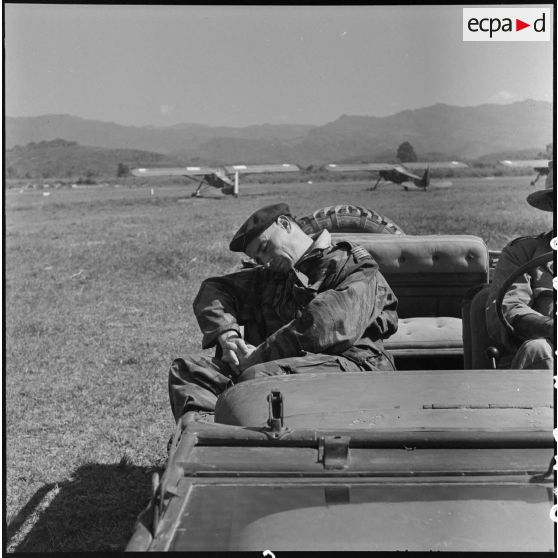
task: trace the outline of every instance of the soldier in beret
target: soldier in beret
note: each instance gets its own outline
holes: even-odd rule
[[[174,360],[169,375],[169,390],[172,410],[176,420],[189,410],[214,411],[217,396],[228,387],[239,381],[270,375],[323,371],[394,370],[393,358],[384,350],[383,340],[397,331],[397,300],[371,255],[362,247],[346,242],[332,244],[329,232],[325,230],[313,237],[309,236],[299,227],[286,204],[280,203],[262,208],[249,217],[230,241],[230,249],[235,252],[244,252],[258,264],[225,276],[209,278],[203,282],[192,306],[203,334],[202,345],[203,349],[216,347],[215,357],[200,356]]]
[[[527,236],[514,239],[502,250],[492,282],[486,310],[487,329],[491,338],[513,354],[513,359],[510,366],[513,369],[554,369],[554,319],[555,311],[553,282],[554,272],[554,263],[550,261],[523,274],[509,287],[503,300],[503,315],[513,327],[516,335],[512,338],[498,318],[496,307],[496,299],[501,286],[512,273],[522,265],[534,258],[550,251],[553,230],[536,236]],[[551,161],[545,189],[530,193],[526,199],[530,205],[543,211],[553,212],[554,208],[555,193],[554,174]]]

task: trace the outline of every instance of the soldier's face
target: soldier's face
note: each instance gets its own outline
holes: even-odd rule
[[[274,271],[283,272],[287,272],[294,264],[298,258],[297,252],[292,240],[291,227],[287,226],[284,222],[279,221],[274,223],[249,243],[245,251],[246,254],[260,264],[268,266]]]

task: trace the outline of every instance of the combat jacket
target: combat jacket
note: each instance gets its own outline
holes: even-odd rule
[[[234,330],[240,334],[240,326],[244,326],[244,339],[257,347],[256,362],[262,362],[312,353],[339,354],[356,361],[384,352],[382,340],[397,332],[397,299],[379,270],[376,262],[364,248],[344,241],[331,246],[330,233],[323,231],[287,274],[274,272],[264,266],[257,266],[220,277],[209,278],[203,282],[193,305],[195,314],[203,334],[202,345],[205,349],[215,345],[218,336],[225,331]]]
[[[500,287],[511,274],[519,267],[532,259],[545,253],[551,251],[550,242],[552,238],[552,231],[538,236],[521,237],[512,241],[502,250],[491,285],[486,312],[487,327],[490,337],[508,349],[516,349],[519,339],[511,339],[498,318],[496,308],[496,299]],[[503,313],[507,321],[512,324],[520,317],[530,314],[539,314],[547,317],[555,314],[553,282],[555,264],[551,261],[522,275],[511,285],[503,299]]]

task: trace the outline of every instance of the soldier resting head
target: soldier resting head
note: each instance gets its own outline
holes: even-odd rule
[[[310,237],[298,225],[287,204],[281,203],[260,208],[245,221],[230,242],[230,250],[244,252],[259,264],[224,276],[208,278],[203,282],[192,306],[202,333],[202,349],[215,347],[215,357],[200,356],[176,359],[171,367],[169,378],[171,406],[176,420],[188,410],[213,411],[217,397],[222,391],[234,383],[262,376],[322,371],[394,370],[393,359],[384,348],[382,341],[397,331],[397,300],[371,255],[364,248],[349,242],[333,243],[327,229]]]
[[[281,203],[264,207],[252,215],[240,228],[232,240],[229,247],[232,251],[243,252],[260,264],[270,267],[274,271],[288,272],[300,258],[313,242],[311,237],[304,233],[292,216],[288,204]]]

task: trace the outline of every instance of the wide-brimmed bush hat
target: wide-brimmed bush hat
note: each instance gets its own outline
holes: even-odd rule
[[[534,192],[528,195],[526,199],[529,204],[534,207],[546,211],[553,211],[554,207],[554,201],[556,193],[555,188],[553,162],[549,163],[549,171],[545,183],[545,188]]]

